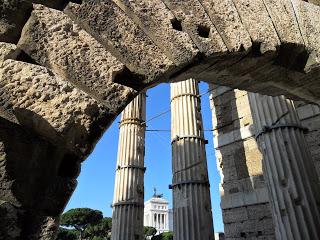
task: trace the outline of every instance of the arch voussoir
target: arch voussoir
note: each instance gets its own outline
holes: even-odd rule
[[[207,82],[269,95],[285,95],[290,98],[316,102],[320,100],[320,8],[318,0],[308,2],[297,0],[160,0],[153,1],[141,0],[102,0],[71,1],[13,0],[0,3],[0,191],[0,212],[11,213],[10,216],[3,214],[4,218],[17,227],[4,230],[7,239],[53,239],[57,228],[57,219],[74,190],[81,163],[87,157],[102,134],[129,102],[142,91],[161,82],[185,80],[192,77]],[[41,204],[37,207],[33,201],[34,195]],[[29,224],[18,225],[30,221],[34,227],[29,231]]]

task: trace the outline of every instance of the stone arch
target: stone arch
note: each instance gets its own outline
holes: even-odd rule
[[[1,123],[0,146],[1,180],[0,208],[10,209],[15,214],[3,214],[8,224],[0,229],[18,229],[13,232],[5,231],[2,235],[15,240],[21,235],[29,239],[50,239],[55,234],[58,217],[76,185],[76,177],[79,173],[80,163],[85,160],[102,134],[115,118],[138,93],[161,82],[184,80],[191,77],[212,83],[270,95],[285,95],[292,98],[316,102],[320,100],[320,76],[319,72],[320,52],[320,9],[316,0],[311,3],[298,0],[218,0],[192,0],[186,1],[156,0],[152,1],[142,0],[129,1],[117,0],[94,0],[72,1],[14,0],[1,3],[0,60],[0,111]],[[17,145],[21,155],[14,150],[12,143]],[[18,166],[22,158],[24,169]],[[20,222],[32,224],[32,228]],[[187,9],[193,9],[193,15]],[[37,196],[29,194],[38,192]]]

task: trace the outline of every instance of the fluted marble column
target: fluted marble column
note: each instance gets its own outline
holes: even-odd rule
[[[144,174],[145,170],[144,166],[145,144],[145,126],[146,104],[146,96],[144,92],[135,98],[125,109],[122,114],[120,125],[120,129],[116,173],[113,208],[112,240],[144,240],[143,229],[144,205]]]
[[[254,119],[254,123],[257,130],[256,135],[259,147],[263,155],[263,160],[264,174],[268,187],[273,216],[276,228],[277,239],[281,240],[310,239],[320,239],[320,233],[319,194],[320,190],[318,181],[309,150],[304,137],[304,129],[302,128],[292,101],[288,100],[283,97],[271,97],[250,93],[249,97]]]
[[[172,139],[173,180],[172,187],[173,191],[174,237],[175,240],[210,240],[214,238],[210,193],[210,187],[208,177],[207,163],[205,147],[206,142],[204,138],[201,112],[201,108],[198,85],[198,81],[192,79],[171,84],[171,115],[172,121],[171,125]]]

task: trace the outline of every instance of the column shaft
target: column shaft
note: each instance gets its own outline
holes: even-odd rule
[[[309,239],[319,239],[320,234],[319,193],[319,186],[317,177],[310,153],[304,137],[304,133],[292,101],[288,100],[283,97],[271,97],[250,93],[249,97],[257,132],[256,133],[258,143],[263,156],[263,162],[264,174],[267,182],[275,225],[277,238],[282,240]]]
[[[201,106],[198,87],[198,82],[193,79],[185,81],[171,84],[171,98],[172,120],[171,126],[172,136],[173,180],[172,190],[173,188],[174,232],[174,240],[208,240],[214,239],[211,207],[210,190],[208,176],[207,163],[201,113]]]
[[[113,213],[112,236],[112,240],[144,240],[143,229],[144,205],[144,174],[145,170],[144,165],[145,143],[145,127],[146,97],[144,92],[135,98],[125,109],[122,114],[120,125],[117,166],[114,193]]]

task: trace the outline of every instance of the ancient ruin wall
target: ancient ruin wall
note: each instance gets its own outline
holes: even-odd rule
[[[269,203],[268,194],[262,171],[262,157],[255,139],[255,131],[247,93],[246,91],[234,90],[229,88],[210,85],[211,93],[210,97],[213,120],[214,138],[214,144],[216,152],[217,162],[221,177],[220,191],[221,195],[221,203],[225,235],[226,239],[241,239],[245,238],[254,239],[275,239],[273,223]]]
[[[1,149],[1,203],[5,210],[4,218],[10,218],[14,230],[7,239],[17,239],[21,235],[28,239],[53,238],[58,217],[72,193],[80,167],[80,163],[90,154],[95,144],[114,119],[133,98],[142,90],[174,77],[178,80],[193,77],[216,83],[272,95],[285,95],[315,101],[320,100],[319,67],[319,19],[320,7],[298,0],[287,1],[273,0],[234,0],[234,4],[227,0],[153,1],[140,0],[130,1],[85,0],[67,4],[67,0],[55,1],[33,0],[5,0],[0,3],[0,79]],[[2,235],[9,234],[7,224]],[[71,186],[61,193],[61,186]],[[32,2],[46,5],[31,5]],[[13,215],[6,212],[17,211]],[[21,144],[21,150],[16,146]],[[32,223],[32,228],[26,223]]]

